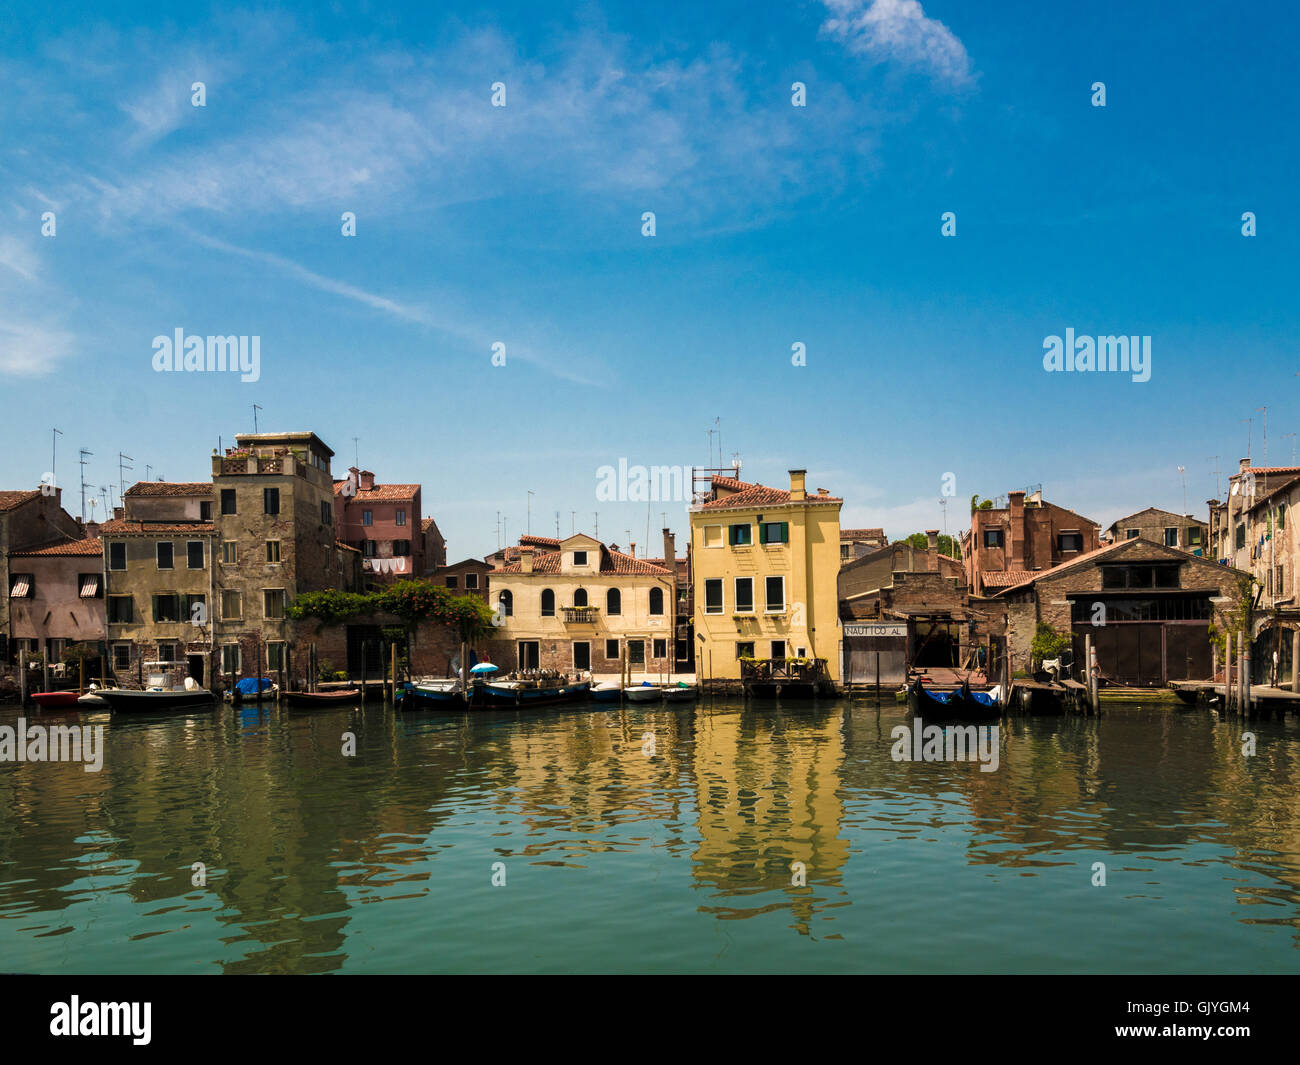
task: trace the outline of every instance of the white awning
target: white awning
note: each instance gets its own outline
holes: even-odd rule
[[[14,598],[20,598],[29,596],[31,585],[31,576],[24,574],[15,574],[11,585],[10,596]]]
[[[100,579],[100,574],[86,574],[82,575],[80,589],[80,598],[98,598]]]

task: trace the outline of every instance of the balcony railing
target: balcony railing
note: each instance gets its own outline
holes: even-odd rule
[[[592,606],[566,606],[561,608],[565,623],[594,623],[597,619],[599,612],[599,608]]]
[[[800,682],[812,683],[825,679],[827,675],[827,660],[822,658],[768,658],[766,659],[742,659],[740,663],[742,681]]]

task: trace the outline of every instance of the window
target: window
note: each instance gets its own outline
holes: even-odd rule
[[[79,598],[86,599],[97,599],[103,597],[102,574],[98,573],[83,573],[78,575]]]
[[[607,660],[616,661],[619,659],[620,651],[619,639],[607,639],[605,642],[605,656]]]
[[[332,517],[333,511],[331,502],[328,500],[321,500],[321,522],[324,524],[332,524]]]
[[[406,526],[406,511],[403,509],[397,509],[395,513],[395,524],[398,526]]]
[[[124,672],[130,670],[131,660],[131,644],[127,643],[118,643],[113,645],[113,668],[115,672]]]
[[[207,612],[206,595],[202,593],[181,596],[182,615],[185,620],[202,625],[207,623]]]
[[[1137,539],[1141,531],[1135,528],[1126,529],[1126,539]]]
[[[222,620],[237,620],[242,618],[242,597],[240,592],[232,590],[222,590]]]
[[[15,598],[34,598],[34,577],[30,574],[13,574],[10,589],[10,597]]]
[[[267,656],[266,663],[268,671],[277,671],[285,668],[285,642],[268,642],[266,646]]]
[[[212,501],[203,499],[200,503],[200,521],[205,522],[212,522]]]
[[[405,539],[393,540],[393,557],[403,557],[410,556],[411,552],[411,544],[410,540]]]
[[[129,595],[109,595],[106,602],[107,612],[107,621],[112,624],[129,624],[134,623],[133,597]]]
[[[851,557],[852,545],[847,543],[845,544],[841,544],[841,559],[847,559]]]
[[[645,641],[638,639],[631,639],[627,641],[628,661],[629,665],[644,666],[645,662]]]
[[[1245,548],[1245,528],[1244,524],[1237,524],[1235,531],[1235,547],[1239,550]]]
[[[1075,552],[1082,551],[1083,547],[1083,538],[1081,533],[1077,532],[1064,532],[1058,535],[1058,550],[1062,552]]]
[[[173,568],[174,560],[174,544],[169,541],[161,541],[156,543],[156,552],[157,568],[161,570],[165,569],[169,570]]]
[[[984,547],[987,549],[1004,547],[1004,530],[1000,529],[984,529]]]
[[[773,640],[771,643],[771,657],[774,659],[784,659],[786,656],[786,642],[783,640]]]
[[[174,593],[162,593],[153,595],[153,621],[158,622],[176,622],[181,621],[180,600],[179,596]]]
[[[267,540],[265,544],[266,561],[269,563],[281,563],[281,541],[277,540]]]
[[[285,589],[264,589],[264,617],[268,619],[279,620],[284,618],[285,602]]]
[[[205,566],[205,553],[203,541],[187,541],[187,565],[189,569],[203,569]]]
[[[1179,547],[1179,530],[1175,527],[1168,527],[1164,529],[1164,546],[1175,548]]]
[[[1277,509],[1277,527],[1280,531],[1285,528],[1286,503],[1281,503]]]
[[[729,544],[732,546],[748,546],[752,544],[752,526],[748,523],[744,524],[734,524],[729,527]]]
[[[589,670],[591,667],[591,651],[589,642],[574,642],[572,646],[573,648],[573,665],[575,670]]]
[[[619,589],[612,588],[607,591],[606,615],[611,616],[617,616],[621,614],[621,594]]]
[[[365,540],[363,543],[363,556],[366,558],[374,558],[377,554],[377,543],[373,540]]]
[[[454,575],[450,575],[445,578],[446,587],[450,589],[458,589],[458,577]]]
[[[703,527],[703,546],[706,548],[717,548],[723,545],[721,524]]]
[[[744,658],[751,659],[755,658],[755,644],[752,642],[736,642],[736,658],[740,659]]]
[[[512,593],[508,590],[503,590],[499,593],[498,600],[498,608],[501,615],[505,617],[511,617],[513,614],[513,600]]]
[[[785,609],[784,576],[769,576],[765,578],[766,612],[771,613],[783,613]]]
[[[586,590],[582,588],[575,589],[573,600],[574,607],[587,607],[589,604],[588,594]]]
[[[653,640],[652,651],[653,657],[657,659],[662,659],[667,657],[667,643],[666,639],[659,638]]]
[[[543,590],[541,594],[541,617],[555,617],[555,594],[553,590],[548,588]]]
[[[264,513],[268,515],[278,515],[280,512],[280,495],[278,487],[269,487],[264,489],[263,493],[264,499]]]
[[[721,614],[724,608],[723,599],[723,581],[719,579],[706,579],[705,584],[705,614]]]
[[[465,587],[468,589],[478,589],[478,574],[470,572],[465,574]]]
[[[240,648],[236,643],[222,646],[221,652],[222,672],[233,676],[239,673],[241,664],[240,657]]]
[[[236,541],[222,541],[222,555],[221,560],[223,564],[236,564],[238,560],[238,549]]]
[[[222,489],[220,497],[221,507],[221,513],[224,515],[233,515],[237,514],[236,500],[236,493],[234,489]]]
[[[588,562],[588,552],[584,550],[585,551],[573,551],[573,566],[585,566]]]
[[[370,510],[363,510],[362,515],[362,522],[363,526],[372,526],[373,522],[373,512]]]
[[[109,544],[109,569],[115,571],[122,571],[126,569],[126,545],[122,542],[114,542]]]
[[[656,587],[651,587],[649,595],[649,611],[650,615],[663,615],[664,611],[664,594],[662,588]]]
[[[748,614],[754,612],[753,585],[753,578],[749,577],[735,578],[735,593],[734,614]]]
[[[1203,542],[1202,531],[1199,527],[1194,526],[1188,528],[1188,541],[1190,546],[1201,546]],[[1279,513],[1279,527],[1280,529],[1281,516]]]
[[[1277,597],[1281,597],[1285,594],[1284,573],[1284,569],[1283,565],[1277,565],[1274,570],[1274,586],[1271,594]]]
[[[788,522],[767,522],[760,524],[760,543],[765,545],[774,544],[783,544],[788,543]],[[852,544],[841,544],[841,555],[846,558],[851,556]]]
[[[172,664],[178,661],[177,656],[177,645],[172,642],[160,642],[158,645],[158,662]]]

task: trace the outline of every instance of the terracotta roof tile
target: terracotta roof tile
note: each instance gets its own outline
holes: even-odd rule
[[[671,571],[646,559],[637,558],[603,547],[599,574],[618,576],[644,575],[672,577]],[[562,552],[542,552],[534,555],[532,573],[559,573]],[[516,561],[490,572],[518,574],[522,572],[520,562]]]
[[[366,489],[359,487],[351,498],[357,500],[404,501],[413,500],[416,493],[420,491],[422,485],[416,484],[375,484],[372,489]],[[346,484],[347,480],[334,480],[334,493],[337,497],[342,495],[342,486]]]
[[[80,540],[70,540],[40,547],[11,551],[9,557],[103,556],[102,542],[97,536]]]
[[[9,510],[40,495],[40,490],[21,490],[17,491],[0,491],[0,512]]]
[[[214,525],[210,522],[177,523],[159,522],[144,522],[137,520],[114,519],[100,525],[100,537],[109,536],[172,534],[209,534],[214,532]]]
[[[731,490],[732,494],[697,505],[700,510],[743,509],[787,505],[791,502],[790,491],[740,481],[732,478],[714,476],[711,482],[715,489],[721,487]],[[812,503],[843,503],[842,498],[808,492],[806,501]]]
[[[985,587],[1008,587],[1023,583],[1047,571],[1010,570],[1009,571],[981,573],[980,579]]]
[[[135,497],[182,497],[209,496],[213,494],[213,485],[209,482],[173,482],[141,481],[127,489],[125,495]]]
[[[876,539],[884,539],[884,532],[883,528],[859,528],[857,529],[841,529],[840,536],[841,540]]]

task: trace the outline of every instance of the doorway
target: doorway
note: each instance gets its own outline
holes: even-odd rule
[[[523,670],[536,670],[540,668],[540,646],[539,641],[522,641],[518,641],[518,669]]]

